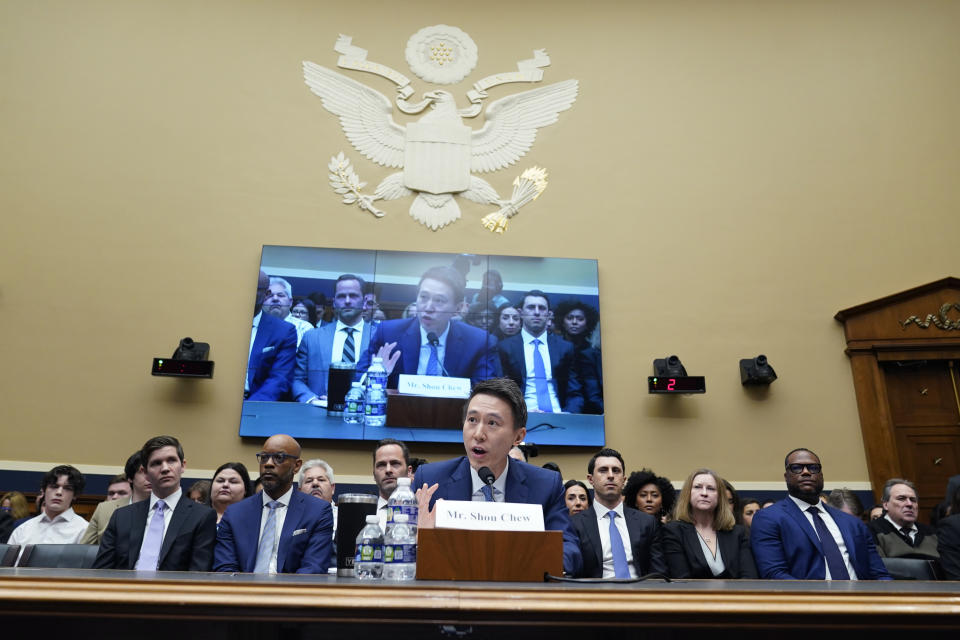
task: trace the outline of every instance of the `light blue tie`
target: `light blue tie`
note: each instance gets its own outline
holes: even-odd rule
[[[554,412],[550,398],[546,376],[545,365],[542,355],[539,348],[541,341],[535,338],[532,342],[534,348],[533,352],[534,370],[534,378],[537,400],[538,410],[545,412]]]
[[[154,508],[154,513],[150,521],[150,524],[141,547],[140,553],[135,568],[137,570],[144,570],[155,571],[158,566],[159,556],[162,545],[164,530],[164,512],[166,505],[163,500],[158,500]]]
[[[486,502],[495,502],[493,494],[491,485],[484,485],[481,490],[484,496]]]
[[[277,501],[270,501],[265,505],[269,510],[267,518],[258,548],[256,563],[254,570],[255,573],[268,573],[276,538],[276,509],[281,504]]]
[[[619,531],[616,525],[616,520],[617,512],[610,510],[607,514],[610,520],[609,527],[609,533],[615,573],[615,578],[631,578],[627,561],[626,554],[622,539]]]
[[[439,376],[440,372],[437,345],[431,343],[429,346],[430,350],[426,371],[426,375],[435,376]]]

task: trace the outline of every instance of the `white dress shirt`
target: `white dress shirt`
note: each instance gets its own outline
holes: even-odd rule
[[[288,315],[283,319],[295,327],[297,335],[297,344],[298,348],[304,334],[309,330],[315,328],[314,326],[307,321],[303,320],[288,313]]]
[[[915,524],[911,523],[910,527],[907,532],[912,543],[916,543],[916,537],[918,533],[918,529]],[[884,515],[884,519],[888,521],[894,528],[899,533],[903,534],[902,527],[890,518],[889,513]]]
[[[354,363],[358,362],[361,354],[361,349],[364,325],[365,323],[361,320],[352,326],[346,324],[337,319],[335,334],[334,332],[330,363],[343,361],[343,349],[347,336],[347,332],[343,330],[349,328],[354,329],[353,333],[354,343]]]
[[[277,574],[277,555],[279,543],[284,524],[285,518],[293,492],[293,486],[276,501],[280,503],[276,508],[275,513],[275,521],[276,533],[268,571],[270,574]],[[262,495],[263,504],[260,527],[260,532],[258,538],[258,550],[259,548],[259,541],[262,537],[269,514],[270,510],[266,505],[273,500],[264,490],[260,495]]]
[[[426,375],[431,349],[430,343],[427,338],[427,332],[420,324],[421,345],[418,364],[417,375]],[[443,366],[445,358],[445,348],[450,329],[450,322],[448,322],[446,328],[443,333],[438,335],[438,339],[439,343],[437,347],[439,375],[443,376],[447,375]]]
[[[556,393],[555,382],[552,376],[552,368],[547,339],[548,335],[546,331],[536,338],[524,328],[520,333],[524,348],[524,355],[526,370],[526,382],[524,390],[524,396],[528,409],[534,411],[539,410],[536,390],[534,360],[534,349],[533,340],[538,339],[541,343],[538,347],[544,363],[547,386],[553,411],[558,413],[562,410]]]
[[[612,578],[616,577],[610,540],[609,521],[606,513],[611,510],[594,500],[593,507],[596,513],[598,526],[602,549],[603,565],[602,578]],[[624,513],[623,500],[612,510],[618,514],[615,520],[624,547],[631,579],[638,577],[633,560],[632,547],[627,529]]]
[[[173,512],[182,496],[182,489],[178,488],[175,492],[163,499],[166,506],[163,513],[164,519],[163,535],[165,540],[166,533],[172,518]],[[151,492],[149,500],[148,515],[145,525],[143,540],[145,543],[152,518],[155,517],[155,507],[160,498]]]
[[[857,580],[857,575],[850,560],[850,556],[840,530],[838,526],[832,517],[819,500],[814,506],[791,495],[789,497],[801,510],[813,531],[816,536],[816,527],[813,520],[813,515],[806,510],[812,507],[816,507],[821,518],[836,542],[842,556],[851,580]],[[829,568],[824,557],[825,575],[825,579],[831,580],[832,578]]]
[[[509,456],[507,460],[507,465],[504,470],[492,485],[492,493],[495,502],[506,502],[505,497],[505,491],[506,481],[510,465]],[[482,490],[484,483],[480,478],[477,471],[471,465],[470,470],[472,485],[472,501],[487,501]]]
[[[50,519],[45,512],[24,522],[13,531],[7,543],[16,545],[33,544],[77,544],[87,529],[88,521],[75,513],[72,507]]]
[[[379,524],[381,531],[385,533],[388,515],[388,500],[378,495],[377,510],[376,512],[380,521]]]

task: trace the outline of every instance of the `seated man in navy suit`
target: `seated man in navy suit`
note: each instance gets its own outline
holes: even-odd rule
[[[331,561],[333,518],[330,503],[306,493],[293,490],[293,478],[302,465],[300,445],[290,435],[278,434],[267,439],[258,455],[263,491],[229,506],[222,517],[217,531],[214,565],[214,571],[269,573],[326,573]]]
[[[183,448],[174,436],[157,436],[147,441],[141,451],[140,458],[151,489],[149,498],[119,508],[114,511],[102,536],[98,554],[92,568],[113,569],[136,569],[140,571],[211,571],[216,530],[216,512],[210,507],[197,503],[183,495],[180,480],[185,467]]]
[[[269,278],[261,269],[259,278],[252,328],[251,343],[245,387],[245,398],[254,401],[275,401],[287,398],[290,389],[297,348],[297,331],[293,325],[261,310],[269,287]]]
[[[355,365],[359,357],[369,346],[373,326],[362,318],[364,299],[362,291],[364,286],[362,279],[352,274],[343,274],[336,280],[333,304],[337,320],[306,332],[298,349],[293,381],[293,396],[297,402],[316,403],[327,398],[327,383],[330,366],[334,362],[347,362]]]
[[[477,383],[464,409],[463,438],[466,456],[443,462],[423,465],[417,468],[414,481],[420,506],[420,527],[432,527],[435,520],[433,509],[436,499],[489,501],[540,504],[543,511],[545,530],[560,530],[563,535],[563,565],[565,573],[576,574],[581,570],[581,556],[576,536],[570,522],[560,474],[509,458],[508,452],[525,438],[527,413],[522,394],[514,382],[505,378],[495,378]],[[496,479],[490,488],[481,481],[477,471],[484,467],[490,468]]]
[[[374,355],[380,356],[388,373],[388,387],[396,389],[400,373],[470,378],[472,384],[500,375],[500,366],[495,349],[496,337],[461,321],[451,321],[451,317],[457,314],[464,298],[465,282],[463,275],[452,267],[438,266],[427,270],[420,279],[416,302],[417,314],[415,318],[383,321],[357,368],[358,372],[366,371]]]
[[[533,290],[525,294],[521,308],[522,329],[520,333],[502,340],[498,346],[503,375],[514,380],[522,390],[529,411],[579,413],[583,410],[584,400],[577,372],[577,355],[573,344],[545,330],[551,316],[548,298],[543,291]]]
[[[819,498],[824,485],[820,458],[812,452],[803,448],[790,451],[785,460],[785,479],[789,496],[755,514],[751,525],[750,540],[758,573],[762,579],[849,580],[891,579],[876,549],[873,537],[866,525],[859,519],[822,503]]]
[[[572,518],[572,523],[579,539],[583,565],[581,577],[596,578],[635,578],[651,573],[667,574],[667,569],[657,536],[658,524],[656,517],[624,505],[625,466],[621,454],[616,450],[605,448],[594,454],[588,464],[588,480],[594,488],[594,500],[592,505]],[[619,543],[611,535],[615,527]]]

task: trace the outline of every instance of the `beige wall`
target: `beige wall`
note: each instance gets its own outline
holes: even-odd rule
[[[116,466],[149,436],[167,431],[183,438],[191,468],[210,469],[229,458],[251,462],[259,444],[237,438],[250,302],[262,243],[599,258],[602,291],[608,443],[624,452],[629,468],[649,465],[677,480],[695,466],[711,465],[738,483],[780,483],[781,455],[794,446],[812,447],[825,459],[827,483],[868,481],[853,393],[837,310],[958,272],[960,4],[953,2],[489,2],[478,3],[402,2],[381,14],[383,3],[275,2],[9,2],[0,4],[0,216],[0,386],[3,465],[33,468],[56,462]],[[464,218],[439,233],[430,232],[407,216],[408,200],[387,203],[382,221],[340,204],[325,182],[329,156],[344,149],[371,186],[388,173],[350,148],[336,122],[304,86],[299,65],[305,58],[333,68],[337,33],[347,33],[376,60],[407,72],[402,49],[415,30],[439,22],[460,26],[479,44],[480,65],[455,91],[461,101],[472,80],[505,70],[543,46],[553,59],[545,80],[579,79],[581,94],[573,108],[540,134],[532,152],[516,166],[489,177],[503,195],[521,169],[539,163],[550,171],[550,188],[500,237],[483,230],[478,219],[492,209],[461,201]],[[150,358],[167,354],[185,334],[211,343],[217,377],[207,382],[150,377]],[[678,353],[691,373],[707,375],[707,395],[664,399],[641,391],[653,358]],[[306,450],[331,460],[339,475],[367,475],[369,445],[314,442]],[[764,398],[740,387],[736,361],[764,352],[781,376]],[[549,450],[568,476],[585,476],[586,451]],[[417,447],[415,454],[437,459],[458,453],[458,446]],[[356,78],[390,94],[387,81],[355,73]],[[526,87],[509,85],[492,90],[495,99]]]

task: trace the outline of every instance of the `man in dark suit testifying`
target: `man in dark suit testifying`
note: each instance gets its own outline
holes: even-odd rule
[[[496,340],[493,335],[463,322],[451,320],[464,298],[465,282],[463,275],[451,267],[439,266],[428,269],[420,278],[416,303],[416,317],[382,322],[370,342],[370,347],[358,364],[357,372],[365,372],[375,354],[380,356],[388,373],[388,387],[396,389],[400,373],[471,378],[471,384],[500,375],[500,364],[496,354]]]
[[[527,413],[520,390],[513,381],[505,378],[495,378],[481,382],[474,387],[463,413],[463,438],[466,456],[447,461],[422,465],[417,468],[413,484],[417,489],[421,527],[432,528],[435,518],[433,509],[437,499],[487,501],[538,504],[542,507],[545,530],[561,530],[563,537],[563,567],[565,573],[575,574],[580,570],[581,559],[576,537],[570,523],[561,479],[558,473],[509,458],[508,452],[525,438]],[[487,467],[495,477],[492,485],[484,484],[477,471]]]
[[[221,572],[288,573],[326,573],[331,561],[333,522],[331,503],[309,494],[293,490],[293,478],[302,465],[300,444],[293,438],[283,433],[269,437],[258,455],[263,491],[229,506],[221,519],[217,533],[214,570]]]
[[[616,450],[605,448],[594,454],[588,464],[588,481],[594,486],[594,500],[592,506],[573,516],[572,523],[579,538],[584,567],[579,577],[598,578],[634,578],[651,573],[666,574],[666,566],[657,537],[658,522],[653,516],[624,505],[622,492],[625,481],[625,467],[621,454]]]
[[[259,274],[258,286],[253,320],[245,390],[245,399],[253,401],[277,401],[285,398],[290,390],[297,349],[297,334],[295,326],[261,310],[269,287],[269,277],[261,270]]]
[[[820,458],[812,452],[803,448],[790,451],[785,460],[785,479],[789,496],[755,514],[751,525],[750,540],[758,573],[761,579],[840,580],[891,579],[876,549],[872,534],[860,519],[822,503],[819,498],[824,485]]]
[[[145,472],[152,488],[149,500],[143,500],[115,510],[100,541],[100,547],[93,568],[177,571],[211,571],[216,529],[216,511],[184,497],[179,483],[185,467],[183,449],[177,439],[171,436],[157,436],[147,441],[141,452]]]
[[[497,347],[504,376],[513,379],[521,388],[529,411],[579,413],[583,410],[584,400],[576,366],[576,354],[573,344],[545,330],[551,316],[549,302],[545,293],[538,290],[532,290],[525,294],[520,310],[521,314],[522,328],[520,333],[502,340]]]

